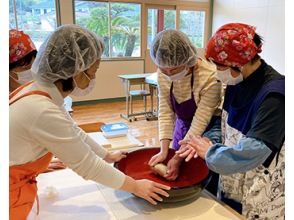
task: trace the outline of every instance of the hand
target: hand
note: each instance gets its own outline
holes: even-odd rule
[[[179,158],[176,154],[172,159],[171,158],[167,164],[167,174],[163,176],[168,180],[172,181],[176,179],[178,177],[179,173],[179,168],[181,164],[182,160],[182,158]]]
[[[160,201],[164,200],[158,195],[166,196],[164,197],[169,197],[169,194],[165,191],[163,190],[170,190],[170,187],[162,184],[158,183],[145,179],[141,180],[136,180],[136,185],[134,194],[146,200],[152,204],[155,205],[158,203],[154,200]]]
[[[65,169],[66,167],[64,163],[57,158],[55,156],[50,162],[47,168],[44,172],[44,173],[49,172],[55,171],[56,170]]]
[[[204,159],[206,154],[209,149],[213,144],[212,143],[208,138],[199,136],[191,136],[189,141],[188,144],[195,149],[198,155],[199,156]]]
[[[168,154],[168,152],[162,151],[160,151],[160,152],[153,156],[148,163],[150,167],[151,165],[152,167],[161,162],[165,160]]]
[[[121,159],[126,157],[127,156],[127,152],[126,151],[122,151],[116,150],[118,151],[108,152],[105,158],[104,159],[106,162],[111,163],[117,162],[121,160]]]
[[[177,155],[182,158],[185,158],[185,162],[187,162],[191,160],[193,158],[197,158],[198,156],[197,152],[196,151],[193,147],[188,144],[184,144],[186,145],[181,145],[180,149],[177,151],[176,152]]]

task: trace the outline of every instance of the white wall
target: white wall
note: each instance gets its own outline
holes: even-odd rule
[[[213,21],[212,34],[221,26],[226,23],[237,22],[246,23],[257,27],[256,32],[264,38],[263,50],[261,54],[262,58],[264,58],[268,64],[272,66],[283,75],[285,72],[285,0],[214,0]]]

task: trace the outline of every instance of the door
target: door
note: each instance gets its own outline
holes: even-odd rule
[[[145,72],[155,72],[157,68],[154,64],[150,56],[150,47],[153,40],[156,34],[164,30],[171,29],[176,29],[176,7],[174,6],[157,6],[159,5],[153,6],[149,5],[146,7],[147,13],[146,11],[147,21],[147,32],[146,30],[147,39],[146,37],[147,43],[147,47],[145,51]]]
[[[150,47],[153,40],[156,34],[162,30],[173,29],[179,30],[186,34],[192,42],[195,47],[196,47],[199,57],[204,57],[204,48],[206,44],[208,38],[209,26],[209,6],[200,6],[194,5],[188,6],[178,5],[180,6],[174,5],[159,6],[157,5],[146,5],[146,10],[145,14],[146,20],[145,29],[146,41],[144,46],[143,44],[143,53],[145,53],[145,72],[155,72],[157,68],[154,64],[150,56]]]

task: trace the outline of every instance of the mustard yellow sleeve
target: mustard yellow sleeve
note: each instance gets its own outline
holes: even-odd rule
[[[222,86],[221,82],[217,81],[215,76],[215,72],[204,71],[204,73],[200,72],[198,76],[198,80],[196,84],[197,85],[194,89],[194,97],[198,97],[197,100],[197,109],[194,116],[192,121],[191,126],[185,137],[186,140],[190,135],[202,135],[206,129],[212,117],[220,109],[218,109],[221,104],[222,96]]]

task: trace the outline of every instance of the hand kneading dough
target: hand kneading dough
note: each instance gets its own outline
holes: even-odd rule
[[[164,176],[167,172],[167,167],[166,165],[162,163],[160,163],[156,164],[153,168],[153,170],[156,174],[160,174],[159,175],[164,177]]]

